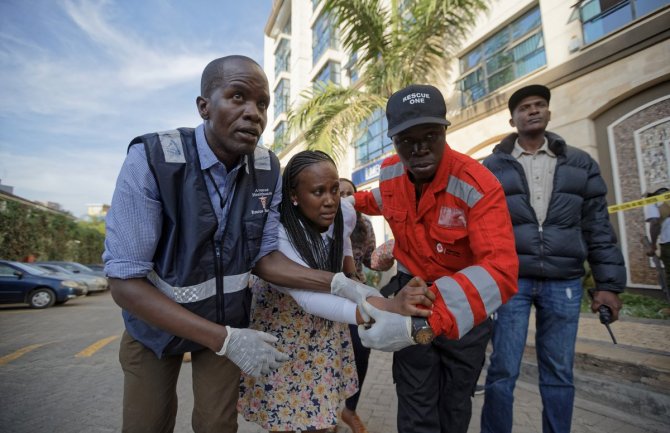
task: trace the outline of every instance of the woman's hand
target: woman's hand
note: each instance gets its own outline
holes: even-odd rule
[[[415,277],[391,299],[381,298],[377,297],[373,298],[367,298],[368,302],[378,309],[397,313],[402,315],[411,316],[429,317],[431,313],[432,304],[435,299],[435,294],[428,290],[426,283],[420,277]]]

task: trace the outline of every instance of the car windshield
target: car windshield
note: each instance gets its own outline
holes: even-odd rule
[[[56,266],[37,264],[36,266],[48,272],[54,273],[58,273],[71,274],[71,272],[63,268]]]
[[[14,265],[24,271],[34,275],[41,275],[48,274],[48,271],[45,270],[35,265],[33,265],[26,263],[14,263]]]
[[[88,273],[92,272],[92,270],[81,264],[74,262],[69,262],[67,263],[59,264],[59,266],[61,266],[69,270],[77,270],[81,272],[85,272]]]

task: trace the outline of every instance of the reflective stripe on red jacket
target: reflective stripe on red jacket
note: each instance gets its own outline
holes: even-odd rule
[[[484,167],[473,159],[452,150],[447,144],[434,180],[425,186],[417,205],[414,186],[397,154],[382,162],[379,188],[355,193],[356,210],[371,215],[383,215],[391,228],[395,239],[394,255],[400,268],[433,284],[430,288],[437,296],[429,322],[435,332],[453,339],[460,338],[476,325],[482,322],[517,291],[518,260],[516,255],[513,231],[504,193],[497,179]]]

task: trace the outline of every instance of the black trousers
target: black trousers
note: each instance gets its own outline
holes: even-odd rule
[[[398,399],[397,426],[398,433],[467,433],[472,413],[472,398],[476,384],[485,361],[485,351],[492,334],[492,320],[488,319],[474,328],[459,340],[450,340],[442,336],[438,337],[430,345],[414,345],[394,353],[393,374]],[[401,287],[405,284],[402,280],[404,275],[399,275]]]
[[[349,325],[351,336],[359,385],[359,390],[353,395],[345,400],[345,405],[349,410],[356,411],[357,406],[367,371],[371,349],[363,346],[358,333],[358,325]]]

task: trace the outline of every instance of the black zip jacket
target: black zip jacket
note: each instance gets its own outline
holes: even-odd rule
[[[519,278],[556,279],[560,280],[578,278],[584,275],[584,261],[588,259],[596,284],[596,289],[622,293],[626,283],[626,272],[623,257],[617,245],[617,239],[609,220],[606,198],[607,188],[599,170],[599,166],[586,152],[568,145],[560,136],[546,131],[549,149],[558,157],[553,182],[553,190],[544,224],[540,226],[530,200],[528,183],[522,166],[511,154],[518,134],[514,133],[506,137],[494,149],[492,154],[484,160],[484,165],[498,178],[504,189],[514,229],[517,254],[519,258]]]

